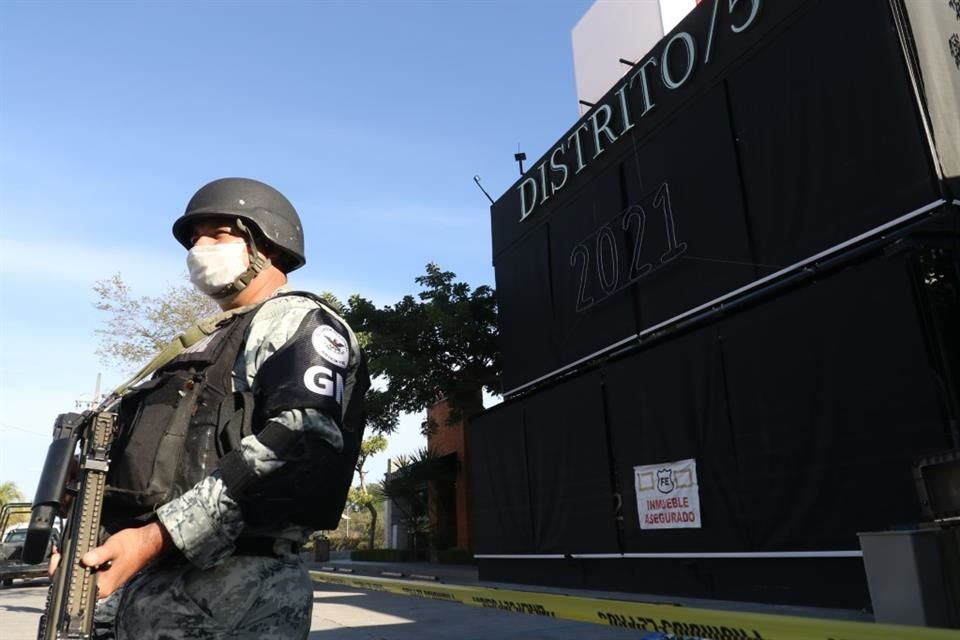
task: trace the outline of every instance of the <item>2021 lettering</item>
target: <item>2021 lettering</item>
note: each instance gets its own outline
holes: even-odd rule
[[[619,216],[583,241],[574,246],[570,253],[569,264],[578,274],[578,287],[575,306],[577,312],[585,311],[598,302],[611,296],[640,279],[651,274],[677,259],[687,251],[687,244],[678,240],[668,183],[663,183],[651,198],[630,206]],[[652,221],[650,215],[658,216]]]

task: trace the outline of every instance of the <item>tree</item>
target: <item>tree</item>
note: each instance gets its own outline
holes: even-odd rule
[[[321,535],[328,540],[332,550],[351,551],[369,547],[371,527],[374,531],[373,538],[376,547],[376,541],[383,540],[384,535],[383,524],[383,511],[384,505],[381,497],[373,502],[377,516],[377,522],[372,522],[370,510],[352,502],[349,498],[358,487],[352,487],[340,523],[336,529],[325,531]],[[367,491],[372,495],[378,495],[378,483],[372,482],[367,484]]]
[[[431,263],[426,266],[426,273],[414,280],[424,289],[416,297],[408,295],[395,304],[378,309],[369,301],[357,295],[350,298],[345,317],[354,329],[367,336],[366,351],[372,376],[384,376],[389,387],[378,400],[384,414],[395,417],[399,412],[419,412],[444,397],[449,401],[451,409],[450,422],[477,414],[482,408],[482,391],[500,393],[500,365],[495,293],[491,287],[480,286],[472,290],[468,284],[455,281],[456,275]]]
[[[372,456],[383,451],[387,448],[387,438],[381,433],[376,433],[362,440],[360,453],[355,467],[359,480],[359,485],[350,489],[348,496],[348,501],[353,504],[368,511],[371,519],[368,534],[369,549],[373,549],[375,545],[375,540],[377,520],[377,503],[383,498],[379,491],[372,487],[368,488],[366,481],[367,472],[365,466],[368,459]]]
[[[6,481],[1,483],[0,484],[0,506],[4,505],[8,503],[25,502],[25,497],[14,482],[10,481]]]
[[[104,363],[135,367],[147,361],[173,338],[200,320],[218,312],[219,308],[210,298],[196,291],[192,286],[184,284],[169,286],[161,296],[153,297],[149,296],[135,297],[118,272],[106,280],[97,281],[93,287],[98,299],[94,307],[108,314],[105,329],[95,329],[101,340],[96,353]]]
[[[0,507],[13,503],[25,503],[26,499],[15,483],[11,481],[0,482]],[[30,510],[26,507],[19,507],[5,514],[6,518],[0,522],[0,527],[7,527],[29,521],[30,517]],[[5,533],[1,529],[0,534]]]
[[[98,298],[95,307],[106,314],[105,327],[94,330],[100,339],[97,354],[105,364],[114,364],[135,369],[148,361],[172,339],[201,320],[222,311],[213,300],[188,284],[170,285],[161,296],[135,296],[119,273],[106,280],[97,281],[93,288]],[[331,292],[323,292],[318,295],[339,313],[343,313],[343,305]]]
[[[429,448],[423,448],[410,455],[401,455],[394,459],[395,469],[386,475],[382,484],[382,493],[388,498],[399,514],[399,518],[411,537],[414,556],[416,557],[420,539],[426,537],[432,548],[444,548],[447,542],[444,538],[451,532],[435,530],[436,516],[435,505],[431,505],[430,492],[436,489],[436,483],[450,482],[455,471],[449,465],[449,459]]]

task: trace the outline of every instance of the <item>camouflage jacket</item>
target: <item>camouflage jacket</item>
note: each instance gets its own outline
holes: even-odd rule
[[[175,545],[191,563],[201,568],[213,567],[232,554],[238,536],[272,537],[278,540],[275,549],[280,555],[288,554],[307,539],[311,531],[303,526],[279,522],[268,528],[255,529],[246,525],[239,504],[229,494],[219,471],[215,471],[179,497],[159,507],[156,512]],[[256,310],[233,368],[233,389],[240,392],[252,390],[257,373],[267,359],[293,338],[305,316],[319,306],[309,298],[294,295],[271,298]],[[339,452],[344,445],[340,429],[330,416],[315,409],[294,409],[285,410],[270,418],[293,431],[312,432],[325,440]],[[282,467],[286,462],[254,436],[248,436],[241,441],[241,452],[244,460],[258,476],[265,476]],[[349,336],[344,336],[353,352],[360,350],[355,335],[348,328]],[[285,286],[276,293],[285,292]]]

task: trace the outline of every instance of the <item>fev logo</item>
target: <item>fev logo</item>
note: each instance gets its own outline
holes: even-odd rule
[[[672,492],[675,487],[673,479],[673,469],[665,469],[657,471],[657,489],[662,493],[666,494]]]

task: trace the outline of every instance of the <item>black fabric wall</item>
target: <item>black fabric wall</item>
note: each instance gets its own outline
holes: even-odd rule
[[[910,252],[874,258],[697,330],[575,376],[523,399],[507,402],[475,419],[469,431],[476,513],[476,553],[565,553],[831,550],[858,549],[856,533],[920,521],[921,515],[909,467],[917,456],[951,447],[944,382],[934,364],[918,310],[916,289],[910,277]],[[633,466],[696,458],[703,524],[701,529],[640,530],[637,510]],[[615,491],[623,495],[622,523],[614,509]]]
[[[653,85],[656,107],[642,117],[637,82],[630,91],[635,125],[543,204],[522,222],[516,184],[492,208],[494,259],[500,308],[504,386],[508,391],[581,359],[613,343],[932,202],[942,195],[888,1],[785,0],[764,5],[753,26],[736,37],[721,23],[710,64],[697,63],[688,84],[675,92]],[[712,3],[703,3],[675,30],[689,32],[703,48],[711,14]],[[656,58],[665,46],[662,41],[651,53]]]
[[[496,420],[470,427],[470,452],[484,471],[474,477],[474,515],[477,534],[474,547],[478,553],[561,553],[571,547],[598,549],[602,552],[617,552],[616,531],[610,524],[615,520],[610,469],[607,463],[609,452],[604,429],[595,422],[603,416],[602,396],[597,373],[575,379],[539,394],[529,402],[515,404],[498,411]]]
[[[484,559],[479,561],[479,576],[484,581],[556,586],[556,587],[679,596],[685,598],[704,598],[863,610],[871,606],[861,558],[743,559],[658,559],[618,558],[613,559],[576,559],[554,560],[532,559]]]
[[[560,554],[858,550],[857,532],[882,530],[923,521],[910,467],[919,456],[952,447],[949,414],[955,415],[957,344],[939,326],[960,309],[960,251],[955,234],[960,216],[956,211],[917,234],[932,245],[872,258],[703,327],[578,374],[524,398],[505,403],[472,420],[469,430],[476,554]],[[870,606],[860,558],[775,559],[499,560],[481,561],[482,579],[585,588],[854,608]],[[703,527],[697,529],[641,530],[634,487],[634,466],[695,458]],[[953,256],[934,270],[916,256]],[[940,274],[948,279],[933,286],[917,281]]]
[[[859,548],[855,533],[915,522],[920,518],[909,465],[916,456],[950,446],[940,382],[927,351],[904,258],[881,259],[813,285],[724,324],[723,346],[731,421],[737,425],[735,440],[741,468],[739,492],[751,549]]]
[[[887,2],[821,2],[729,77],[730,103],[751,227],[757,246],[758,263],[785,266],[906,213],[941,196],[932,171],[930,153]]]
[[[625,552],[732,551],[750,549],[749,536],[738,491],[740,468],[729,410],[721,347],[715,328],[690,334],[604,367],[613,449],[613,464],[623,497],[623,548]],[[634,466],[668,462],[689,458],[696,458],[704,529],[641,530],[634,486]]]
[[[556,331],[552,318],[553,301],[550,280],[549,240],[546,227],[540,227],[518,244],[516,250],[504,255],[501,261],[502,267],[496,270],[497,301],[499,309],[525,309],[527,315],[500,312],[498,316],[502,365],[503,371],[517,372],[525,379],[531,378],[540,373],[556,369],[560,364],[560,355],[556,347]]]
[[[608,458],[608,445],[601,421],[604,413],[598,373],[591,373],[566,382],[533,397],[524,405],[528,468],[531,491],[536,553],[562,553],[571,548],[590,548],[605,552],[617,552],[616,530],[611,525],[615,518]]]
[[[477,536],[473,544],[478,553],[528,553],[535,548],[532,517],[533,503],[529,487],[529,475],[526,462],[527,449],[522,405],[503,406],[493,421],[485,420],[479,429],[471,425],[469,429],[470,441],[471,469],[480,468],[482,472],[473,476],[473,514]]]

